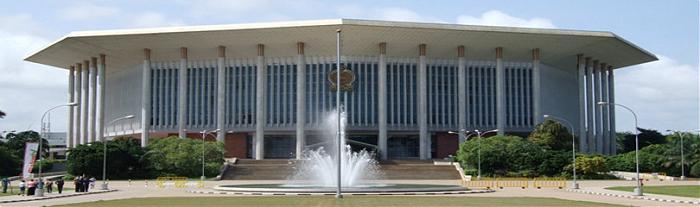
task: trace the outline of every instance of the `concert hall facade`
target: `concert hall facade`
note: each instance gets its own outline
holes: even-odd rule
[[[341,96],[347,116],[347,131],[349,143],[375,149],[380,159],[440,159],[453,155],[464,138],[447,132],[462,130],[498,131],[493,134],[526,135],[548,115],[570,122],[574,127],[580,150],[587,153],[615,154],[615,109],[597,102],[615,102],[614,72],[625,67],[657,60],[655,56],[611,32],[381,21],[344,19],[305,21],[73,32],[26,58],[26,60],[68,71],[68,102],[79,102],[78,106],[69,108],[67,148],[98,141],[105,137],[126,136],[140,139],[143,147],[156,138],[174,136],[201,139],[203,130],[216,131],[208,139],[224,142],[227,157],[262,159],[298,158],[305,148],[323,142],[326,117],[335,109],[336,99],[330,76],[336,69],[336,31],[341,29],[341,65],[345,90]],[[127,115],[136,115],[133,119],[110,121]]]

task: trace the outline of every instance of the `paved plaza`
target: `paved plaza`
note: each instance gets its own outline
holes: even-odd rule
[[[51,198],[54,194],[49,196],[50,199],[8,203],[2,203],[0,206],[42,206],[88,202],[119,199],[153,197],[200,197],[223,196],[235,196],[233,195],[197,194],[186,192],[194,188],[177,188],[173,186],[167,186],[163,188],[157,187],[155,181],[150,181],[147,188],[144,181],[139,181],[133,181],[130,186],[128,181],[115,181],[110,183],[110,187],[117,191],[110,192],[80,195],[56,198]],[[565,189],[553,189],[547,188],[543,189],[529,188],[526,189],[514,188],[497,189],[495,193],[488,193],[453,195],[438,195],[442,196],[490,197],[533,197],[554,198],[583,201],[598,202],[623,205],[642,206],[699,206],[696,204],[667,202],[621,197],[575,192]],[[580,191],[607,193],[618,195],[632,195],[628,192],[623,192],[603,189],[606,187],[613,186],[635,185],[633,181],[580,181],[581,188]],[[199,190],[206,190],[210,189],[216,185],[229,184],[244,184],[279,183],[279,181],[205,181],[205,187]],[[392,180],[391,183],[450,184],[460,184],[456,181],[436,180],[406,180],[400,181]],[[698,185],[698,181],[649,181],[644,185]],[[689,202],[700,202],[698,199],[662,195],[646,194],[647,198],[656,198]],[[13,199],[26,199],[26,197],[14,196],[0,197],[0,202]],[[66,195],[72,195],[76,193],[67,191]]]

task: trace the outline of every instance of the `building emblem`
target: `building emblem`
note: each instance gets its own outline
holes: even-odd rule
[[[341,66],[340,75],[340,90],[343,91],[351,91],[353,88],[356,77],[353,71],[345,67],[346,66]],[[331,91],[336,91],[337,75],[338,70],[333,70],[328,74],[328,78],[329,84]]]

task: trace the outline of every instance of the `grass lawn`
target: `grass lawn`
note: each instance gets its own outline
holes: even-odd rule
[[[696,198],[700,198],[700,185],[679,185],[677,186],[643,186],[643,193],[661,194],[666,195],[686,197]],[[614,190],[632,192],[634,187],[635,186],[618,186],[614,187],[609,187],[605,189]]]
[[[118,200],[102,201],[68,205],[71,206],[99,206],[103,207],[118,206],[168,206],[172,207],[187,206],[207,207],[212,206],[231,206],[235,207],[250,206],[364,206],[399,206],[403,207],[414,206],[438,206],[442,207],[451,206],[617,206],[608,204],[557,199],[547,198],[517,197],[464,197],[442,196],[348,196],[341,200],[337,200],[332,196],[250,196],[246,197],[242,196],[240,197],[182,197],[148,198],[138,198]]]

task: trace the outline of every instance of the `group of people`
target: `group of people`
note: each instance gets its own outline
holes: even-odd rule
[[[19,195],[28,196],[35,195],[37,187],[38,188],[46,187],[46,193],[53,193],[54,184],[55,184],[59,194],[61,194],[63,190],[64,182],[63,178],[58,178],[57,180],[53,181],[37,179],[30,179],[29,181],[21,180],[19,184],[19,191],[20,189]],[[9,186],[9,179],[8,181],[7,180]],[[3,183],[5,182],[3,179]],[[3,186],[3,190],[5,189]]]
[[[74,179],[75,191],[76,192],[88,192],[90,188],[94,188],[95,186],[96,179],[93,177],[88,179],[87,177],[83,176],[78,176]]]

